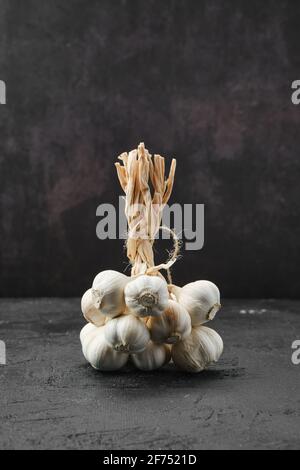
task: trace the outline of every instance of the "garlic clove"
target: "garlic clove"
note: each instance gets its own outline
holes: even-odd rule
[[[88,323],[81,329],[80,334],[80,339],[81,343],[85,342],[86,338],[90,337],[91,333],[97,331],[97,327],[91,323]]]
[[[128,308],[132,314],[142,317],[151,316],[157,316],[161,315],[167,306],[169,295],[166,281],[158,276],[141,275],[128,283],[125,288],[125,301]]]
[[[108,343],[117,351],[132,353],[142,352],[146,347],[150,339],[150,333],[145,323],[135,316],[129,314],[127,315],[122,315],[107,322],[104,328],[105,333],[105,337]]]
[[[220,293],[218,288],[214,283],[204,280],[189,283],[179,290],[178,300],[181,305],[188,311],[191,317],[192,326],[199,326],[214,318],[217,312],[221,308],[220,299]]]
[[[144,351],[138,354],[132,354],[131,358],[136,367],[142,370],[146,371],[158,369],[166,364],[170,361],[171,355],[170,349],[167,345],[163,344],[155,344],[154,342],[150,341]]]
[[[80,333],[80,339],[82,346],[82,350],[85,357],[87,356],[88,352],[88,350],[94,339],[98,334],[101,327],[97,327],[94,325],[90,323],[89,323],[83,327]]]
[[[81,309],[84,316],[86,320],[93,324],[97,326],[102,326],[105,322],[106,317],[103,314],[95,305],[95,296],[93,292],[93,289],[88,289],[84,294],[81,300]]]
[[[104,326],[100,327],[96,327],[92,324],[88,324],[81,330],[80,337],[83,353],[86,359],[95,369],[103,371],[112,371],[117,370],[124,366],[128,360],[129,356],[128,354],[116,352],[107,342],[104,335]]]
[[[192,334],[184,340],[177,343],[172,347],[172,358],[176,366],[180,369],[189,372],[199,372],[203,370],[213,362],[217,362],[223,351],[223,341],[219,334],[213,329],[203,326],[192,328]]]
[[[147,322],[147,325],[150,331],[152,341],[159,343],[173,344],[187,337],[191,334],[191,319],[186,309],[176,301],[169,299],[167,308],[161,316],[157,317],[150,317]]]
[[[124,296],[124,289],[130,278],[124,274],[111,270],[106,270],[99,273],[95,278],[92,285],[92,290],[95,307],[99,309],[102,314],[111,318],[115,317],[123,313],[126,307]]]

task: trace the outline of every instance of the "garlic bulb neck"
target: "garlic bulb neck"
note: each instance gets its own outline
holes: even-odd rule
[[[207,314],[207,319],[209,320],[213,320],[216,314],[220,309],[221,308],[221,304],[217,302],[209,309],[209,310]]]
[[[104,294],[104,293],[98,290],[91,288],[93,300],[94,306],[98,309],[100,309],[101,304]]]

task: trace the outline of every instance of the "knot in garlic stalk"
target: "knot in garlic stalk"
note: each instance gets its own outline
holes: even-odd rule
[[[187,284],[183,288],[174,290],[176,296],[178,301],[189,313],[191,317],[192,326],[198,326],[205,323],[214,318],[217,312],[221,308],[220,299],[220,293],[218,287],[212,282],[204,280],[200,280]]]
[[[141,275],[128,283],[125,288],[125,301],[128,308],[131,313],[137,316],[143,317],[150,316],[157,316],[161,315],[167,306],[169,295],[166,282],[165,280],[157,276]]]
[[[186,309],[177,302],[173,300],[169,299],[167,308],[160,317],[150,317],[147,322],[147,325],[150,330],[151,338],[155,343],[162,343],[173,344],[182,339],[184,339],[191,334],[191,319]]]
[[[124,289],[130,278],[124,274],[111,270],[106,270],[99,273],[95,278],[92,285],[92,291],[94,299],[94,305],[102,314],[111,318],[115,317],[124,312],[125,308]]]

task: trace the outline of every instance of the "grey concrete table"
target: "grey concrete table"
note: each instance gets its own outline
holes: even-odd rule
[[[7,350],[7,365],[0,365],[0,449],[11,449],[174,449],[229,449],[234,448],[283,449],[300,447],[300,366],[291,364],[292,342],[300,336],[300,301],[225,301],[223,309],[211,325],[224,337],[225,349],[221,361],[209,370],[197,375],[182,374],[171,364],[161,371],[143,373],[130,367],[118,373],[101,373],[92,369],[83,358],[78,337],[84,322],[80,314],[78,299],[43,299],[39,300],[0,300],[0,340],[5,341]]]

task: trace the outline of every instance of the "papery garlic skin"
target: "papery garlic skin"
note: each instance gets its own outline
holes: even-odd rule
[[[131,313],[137,316],[143,317],[150,316],[157,316],[161,315],[168,305],[168,301],[169,295],[166,281],[158,276],[141,275],[128,283],[125,288],[125,301],[128,308]]]
[[[212,282],[204,280],[199,280],[186,285],[178,292],[178,301],[189,313],[191,317],[192,326],[198,326],[205,323],[214,318],[217,312],[221,308],[220,299],[220,293],[218,287]]]
[[[92,366],[94,368],[101,371],[113,371],[122,368],[126,363],[128,361],[129,355],[125,353],[116,352],[107,342],[104,335],[104,326],[100,327],[97,327],[90,323],[89,323],[81,330],[80,337],[83,353],[86,359]]]
[[[169,284],[168,287],[169,292],[172,297],[172,299],[178,301],[180,296],[180,291],[181,293],[182,288],[173,284]]]
[[[155,344],[154,342],[150,341],[144,351],[138,354],[131,355],[131,358],[135,366],[141,370],[147,371],[152,370],[158,369],[166,364],[170,361],[171,355],[170,349],[167,345],[163,344]]]
[[[124,289],[130,278],[124,274],[111,270],[106,270],[99,273],[94,279],[92,286],[92,290],[94,298],[95,307],[99,309],[105,316],[112,318],[119,315],[124,312],[125,308]]]
[[[117,351],[132,353],[140,352],[144,350],[150,340],[150,333],[145,323],[140,319],[133,315],[127,314],[129,315],[122,315],[107,322],[104,328],[105,337],[108,343]]]
[[[96,328],[94,324],[88,323],[81,329],[80,334],[80,339],[82,346],[82,347],[86,347],[88,343],[89,342],[85,340],[88,338],[91,339],[93,333],[94,334],[95,334],[97,330],[97,326]]]
[[[147,323],[147,325],[150,331],[152,341],[159,343],[173,344],[188,337],[191,333],[191,319],[189,314],[185,308],[176,301],[169,299],[167,308],[166,309],[161,316],[155,317],[150,317]]]
[[[217,362],[223,351],[223,341],[219,334],[213,329],[203,326],[192,328],[192,332],[190,336],[184,340],[177,343],[172,347],[172,358],[176,366],[180,369],[184,371],[195,373],[202,371],[213,362]]]
[[[106,318],[104,314],[95,306],[95,300],[92,289],[88,289],[84,294],[81,300],[81,308],[83,315],[88,322],[92,323],[97,326],[102,326],[105,322]]]

